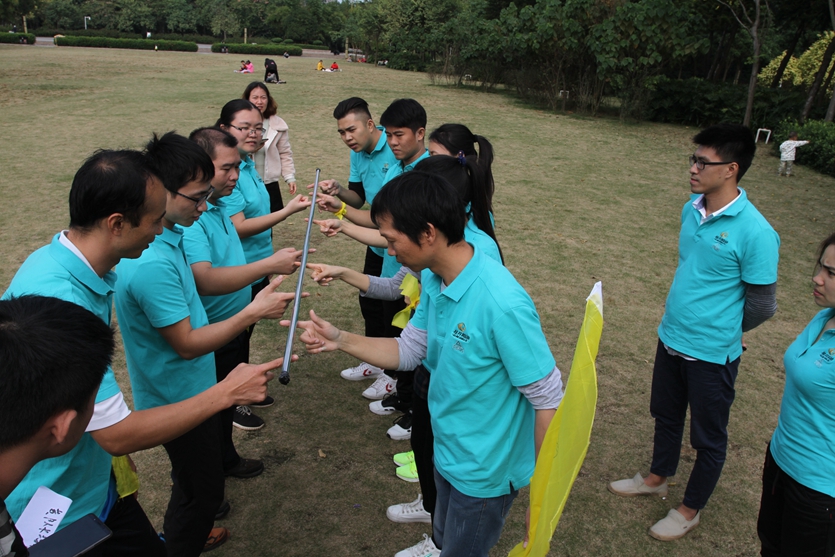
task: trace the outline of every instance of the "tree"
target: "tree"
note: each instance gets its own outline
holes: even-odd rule
[[[830,101],[825,117],[825,122],[833,122],[833,118],[835,117],[835,88],[833,88],[833,95]],[[835,5],[833,0],[828,0],[828,4],[831,24],[835,31]]]
[[[833,35],[829,41],[826,49],[824,53],[818,70],[815,74],[815,78],[811,86],[799,120],[802,125],[809,115],[818,92],[829,68],[835,49],[835,35]]]

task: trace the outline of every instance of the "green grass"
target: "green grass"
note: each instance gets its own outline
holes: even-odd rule
[[[596,280],[604,281],[605,324],[598,362],[600,397],[590,449],[553,540],[551,555],[700,556],[757,555],[759,548],[755,530],[764,448],[776,423],[783,382],[782,353],[816,311],[808,290],[816,245],[833,227],[832,180],[800,166],[794,179],[775,177],[777,160],[763,148],[741,185],[782,237],[777,316],[745,338],[750,348],[743,357],[731,419],[728,463],[698,529],[681,541],[665,545],[646,536],[646,528],[680,500],[695,454],[686,446],[678,478],[668,499],[621,500],[606,492],[606,482],[648,471],[653,424],[647,408],[657,327],[675,268],[680,209],[688,197],[687,161],[695,128],[652,124],[626,125],[614,120],[555,114],[533,109],[507,96],[430,85],[427,76],[346,62],[341,73],[314,72],[315,60],[279,59],[279,73],[289,84],[271,86],[290,130],[299,184],[310,183],[318,166],[325,177],[348,178],[348,151],[339,140],[331,113],[337,101],[356,94],[368,100],[375,117],[395,98],[415,97],[427,108],[430,130],[445,122],[461,122],[493,141],[496,153],[496,222],[508,266],[533,297],[557,362],[567,374],[588,291]],[[91,49],[0,46],[0,169],[0,290],[6,285],[27,255],[68,224],[67,195],[73,174],[85,157],[98,148],[140,147],[153,133],[175,129],[182,133],[214,122],[224,102],[239,96],[251,78],[234,73],[238,59],[231,56]],[[384,518],[387,505],[413,500],[419,488],[396,479],[390,456],[408,445],[384,438],[391,421],[371,414],[359,394],[364,385],[340,380],[338,371],[356,362],[342,353],[303,357],[293,366],[291,385],[270,387],[279,404],[259,412],[268,423],[261,432],[234,435],[242,455],[266,459],[267,471],[259,479],[228,481],[230,543],[212,555],[319,556],[390,555],[420,540],[426,525],[397,525]],[[158,448],[135,455],[142,482],[140,501],[158,527],[169,495],[168,460]],[[303,304],[345,329],[363,331],[355,291],[342,283],[323,290],[310,284],[311,298]],[[315,235],[316,260],[361,268],[363,249],[344,237],[329,240]],[[255,331],[253,362],[281,355],[287,334],[274,323],[261,323]],[[505,555],[523,534],[526,492],[513,507],[495,556]],[[304,228],[301,214],[275,228],[276,247],[301,246]],[[115,364],[123,389],[130,391],[122,357]]]

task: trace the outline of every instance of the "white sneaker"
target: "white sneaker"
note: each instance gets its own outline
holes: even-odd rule
[[[390,427],[387,431],[387,435],[390,439],[399,441],[411,439],[412,421],[412,416],[411,412],[407,412],[396,419],[393,426]]]
[[[436,547],[432,539],[428,535],[424,534],[424,540],[413,546],[395,554],[395,557],[439,557],[441,554],[441,550]]]
[[[409,503],[398,504],[388,507],[386,514],[391,521],[398,523],[411,523],[415,522],[426,523],[431,523],[431,514],[425,510],[424,511],[422,494],[419,494],[417,499]]]
[[[361,362],[358,366],[345,369],[340,372],[340,376],[345,379],[351,381],[356,381],[373,378],[377,377],[383,373],[383,369],[364,362]]]
[[[381,400],[387,395],[396,392],[396,380],[395,380],[384,374],[383,374],[378,377],[376,381],[362,393],[362,396],[371,400]]]

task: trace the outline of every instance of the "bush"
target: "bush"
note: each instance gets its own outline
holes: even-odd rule
[[[312,40],[312,45],[319,46],[323,46],[323,42],[320,40],[314,40],[313,42]]]
[[[312,44],[298,44],[294,46],[296,46],[303,49],[320,50],[324,51],[328,51],[331,49],[327,46]]]
[[[39,36],[47,36],[52,37],[56,35],[76,36],[97,37],[122,38],[141,38],[139,34],[135,33],[124,33],[116,30],[106,29],[86,29],[70,30],[55,28],[40,28],[32,32]]]
[[[779,155],[779,145],[788,138],[789,133],[793,131],[798,132],[798,140],[809,140],[809,144],[797,149],[797,162],[831,176],[835,176],[835,123],[826,122],[819,120],[807,120],[802,126],[794,119],[786,119],[778,124],[772,135],[775,152]]]
[[[292,44],[295,42],[291,39],[286,39],[282,42],[285,44]]]
[[[198,48],[196,42],[136,39],[114,39],[103,37],[89,37],[67,36],[55,38],[55,42],[59,46],[95,47],[104,48],[116,48],[150,50],[155,50],[155,46],[159,50],[176,51],[197,52]]]
[[[228,52],[234,54],[257,54],[281,56],[286,51],[292,56],[302,56],[302,50],[300,47],[291,45],[262,45],[240,44],[232,44],[214,43],[211,48],[212,52],[217,53],[221,52],[221,48],[226,45]]]
[[[0,33],[0,43],[26,44],[34,45],[36,36],[31,33]],[[20,42],[25,39],[25,43]]]
[[[271,42],[274,44],[282,44],[283,40],[283,39],[279,37],[280,38],[274,38],[270,39],[270,43]]]
[[[388,67],[393,69],[422,72],[426,70],[427,64],[422,61],[419,55],[409,52],[393,53],[388,60]]]

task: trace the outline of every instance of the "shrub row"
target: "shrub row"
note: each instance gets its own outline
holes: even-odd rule
[[[41,28],[33,31],[37,36],[54,36],[60,34],[67,36],[101,37],[131,39],[145,39],[144,34],[122,32],[109,29],[67,30],[51,28]],[[155,33],[150,40],[166,40],[183,41],[199,43],[210,44],[217,42],[222,42],[220,38],[208,35],[195,34]],[[247,42],[254,42],[258,44],[264,44],[269,43],[271,39],[264,37],[249,37]],[[243,43],[243,37],[228,37],[225,42],[229,44]]]
[[[35,35],[30,33],[0,33],[0,43],[27,44],[31,45],[35,44]],[[21,39],[25,39],[26,43],[21,43]]]
[[[798,148],[796,154],[798,162],[831,176],[835,176],[835,123],[825,122],[821,120],[808,120],[802,125],[792,119],[786,119],[778,124],[772,135],[774,148],[779,157],[779,145],[788,138],[789,133],[793,131],[798,132],[798,139],[811,141],[808,145]]]
[[[224,45],[227,47],[229,53],[240,54],[254,54],[273,55],[280,56],[287,52],[292,56],[302,56],[302,48],[296,45],[285,44],[279,45],[263,45],[219,43],[214,43],[211,48],[212,52],[219,53]]]
[[[158,50],[176,51],[197,52],[198,48],[197,44],[193,42],[179,41],[135,39],[117,39],[102,37],[89,37],[67,36],[65,37],[58,37],[54,39],[58,46],[67,46],[113,48],[155,50],[155,46]]]

